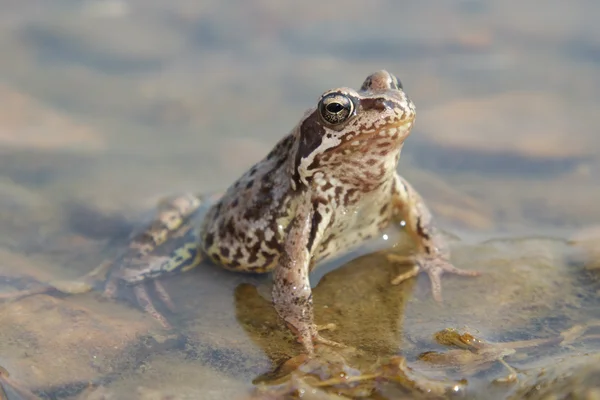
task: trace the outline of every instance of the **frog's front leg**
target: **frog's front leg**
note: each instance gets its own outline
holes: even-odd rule
[[[409,272],[400,275],[392,280],[392,284],[398,284],[422,272],[426,272],[430,279],[434,300],[442,302],[441,275],[447,273],[465,276],[477,276],[481,274],[477,271],[468,271],[457,268],[450,263],[450,252],[444,238],[434,224],[431,213],[418,193],[406,180],[397,175],[393,197],[393,204],[397,216],[406,226],[417,245],[417,254],[410,259],[416,264]],[[398,255],[389,255],[388,258],[392,261],[406,261],[406,257],[402,257]]]
[[[323,338],[318,332],[319,328],[315,325],[314,321],[312,291],[309,279],[309,272],[311,260],[311,248],[316,248],[322,234],[315,224],[315,211],[308,195],[298,209],[296,215],[291,224],[284,244],[284,248],[273,274],[274,283],[272,295],[275,308],[280,317],[284,320],[290,329],[296,334],[298,339],[303,345],[309,355],[314,353],[314,342],[326,344],[338,347],[344,347],[340,344]],[[322,218],[329,218],[321,215],[321,223],[327,223]]]

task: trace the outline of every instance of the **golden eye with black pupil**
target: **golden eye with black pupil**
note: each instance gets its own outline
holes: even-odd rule
[[[339,124],[347,120],[352,114],[354,110],[354,104],[350,98],[341,94],[332,93],[325,96],[320,101],[318,109],[323,120],[330,124],[334,125]]]

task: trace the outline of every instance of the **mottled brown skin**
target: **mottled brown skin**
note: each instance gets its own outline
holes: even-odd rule
[[[89,282],[106,269],[110,269],[104,292],[108,296],[113,297],[120,281],[133,286],[139,304],[166,327],[170,324],[154,307],[146,290],[146,282],[154,281],[155,290],[168,308],[173,308],[170,298],[156,277],[197,267],[205,256],[227,269],[246,272],[273,272],[273,302],[278,313],[296,335],[308,353],[312,354],[314,341],[336,345],[320,336],[313,319],[312,295],[309,274],[319,261],[338,255],[377,235],[391,223],[406,227],[417,245],[417,252],[411,259],[415,266],[412,270],[395,278],[391,284],[397,284],[424,271],[430,276],[434,298],[441,302],[441,275],[446,272],[474,277],[478,272],[460,270],[450,264],[447,246],[433,224],[431,214],[419,195],[396,171],[402,146],[414,123],[415,109],[396,77],[384,70],[368,76],[358,92],[347,87],[331,90],[322,95],[316,107],[308,111],[291,133],[279,141],[272,151],[235,182],[208,211],[200,227],[199,240],[192,218],[203,202],[203,197],[188,194],[165,201],[152,223],[131,238],[128,248],[120,258],[93,271],[81,282],[54,282],[42,287],[0,297],[19,297],[55,289],[69,294],[91,290]],[[406,257],[389,256],[395,261]]]
[[[309,273],[319,261],[339,254],[376,235],[393,221],[407,227],[418,246],[414,270],[395,279],[395,285],[423,270],[431,277],[434,298],[441,300],[441,276],[444,272],[473,276],[476,272],[459,270],[450,264],[448,250],[433,224],[430,212],[416,191],[395,172],[403,143],[413,125],[415,114],[414,106],[404,93],[398,80],[386,71],[380,71],[368,77],[358,92],[347,87],[325,92],[316,108],[309,110],[290,134],[282,139],[269,154],[232,185],[220,200],[208,213],[202,225],[200,247],[213,261],[231,270],[255,272],[274,271],[273,301],[278,313],[297,334],[309,354],[313,352],[313,340],[329,342],[319,336],[313,320],[312,298]]]

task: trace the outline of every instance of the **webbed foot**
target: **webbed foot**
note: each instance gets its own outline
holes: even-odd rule
[[[462,276],[476,277],[482,274],[478,271],[473,271],[460,269],[452,265],[449,260],[445,259],[440,255],[420,255],[415,257],[405,256],[394,254],[388,254],[387,257],[390,262],[401,263],[403,264],[412,263],[416,264],[410,270],[395,277],[391,282],[393,285],[397,285],[405,281],[418,275],[419,273],[424,272],[428,275],[431,283],[432,295],[437,302],[443,302],[441,276],[446,273]]]
[[[137,285],[133,286],[133,290],[136,297],[138,303],[143,310],[155,319],[166,329],[172,329],[172,326],[162,314],[155,307],[149,295],[146,287],[144,283],[142,283]]]

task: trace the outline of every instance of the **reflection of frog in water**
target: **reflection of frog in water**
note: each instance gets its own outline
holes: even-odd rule
[[[433,224],[430,213],[418,194],[396,171],[402,145],[413,125],[416,110],[396,77],[383,70],[368,76],[359,91],[348,88],[333,89],[323,94],[316,107],[308,111],[291,133],[279,141],[270,153],[236,181],[207,212],[198,232],[190,222],[203,201],[200,196],[186,195],[166,201],[152,224],[132,240],[126,253],[111,271],[104,292],[111,296],[120,280],[134,285],[135,294],[141,306],[168,327],[167,321],[153,306],[142,282],[152,279],[159,295],[167,306],[172,307],[170,299],[157,278],[167,273],[194,268],[206,256],[227,269],[255,273],[274,271],[273,302],[278,313],[296,334],[308,353],[313,353],[313,341],[336,344],[321,337],[313,320],[313,307],[309,273],[319,261],[335,256],[376,235],[392,222],[407,227],[418,246],[413,269],[392,281],[396,284],[423,271],[430,276],[434,298],[441,300],[441,276],[444,272],[472,276],[477,272],[459,270],[450,264],[448,250]],[[170,257],[156,256],[158,248],[178,244]],[[78,288],[53,286],[62,291],[75,292]],[[80,290],[88,290],[88,285],[83,285]]]

